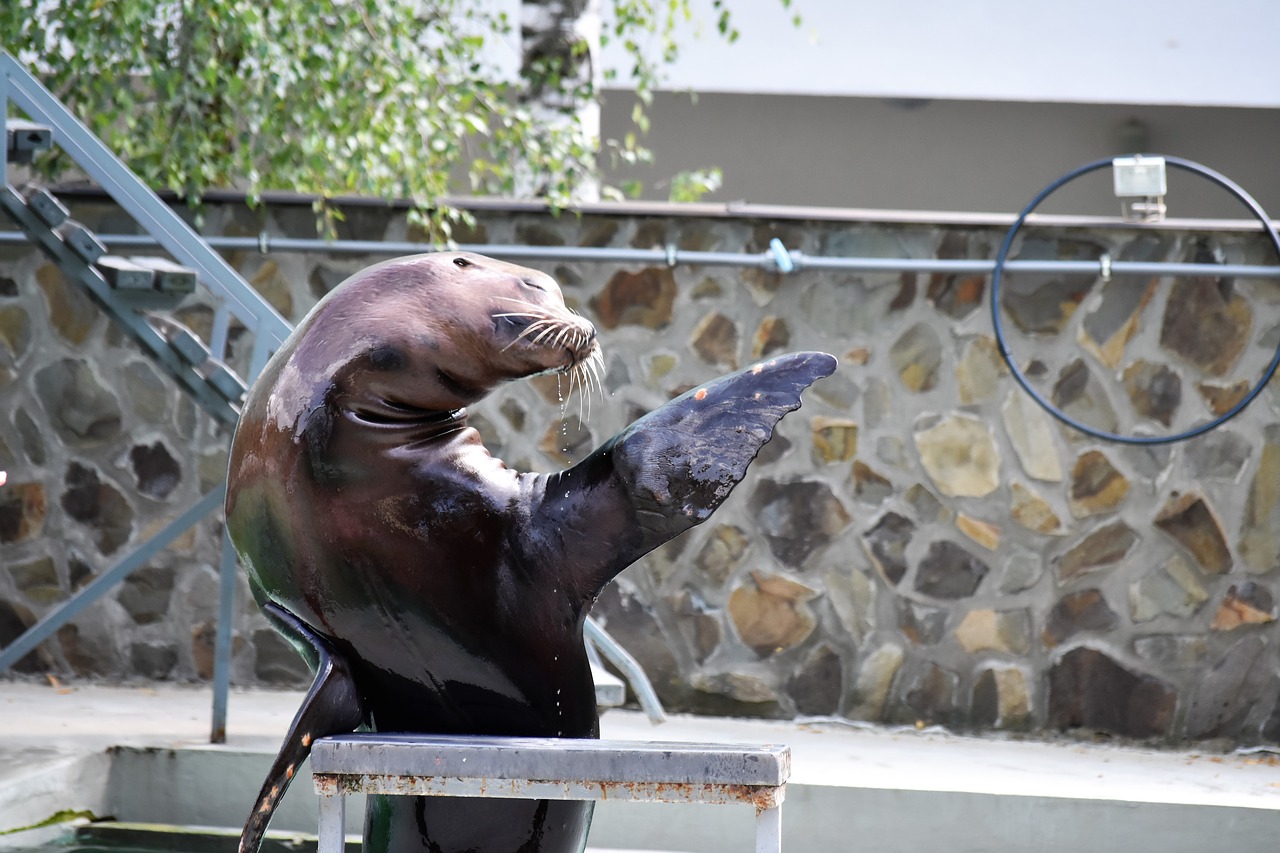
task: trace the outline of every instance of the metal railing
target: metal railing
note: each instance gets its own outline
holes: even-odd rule
[[[50,128],[53,141],[163,248],[182,264],[196,271],[201,282],[217,300],[210,351],[217,359],[225,358],[227,332],[232,318],[246,326],[254,340],[247,380],[251,381],[292,330],[290,326],[250,285],[10,54],[0,50],[0,104],[6,123],[11,103],[37,123]],[[221,507],[224,485],[218,485],[96,580],[40,620],[0,652],[0,671],[7,669],[191,526]],[[40,224],[29,218],[21,197],[6,184],[0,203],[55,261],[73,266],[78,281],[91,289],[97,299],[159,358],[169,372],[217,416],[234,424],[234,411],[228,419],[193,383],[191,371],[175,361],[166,361],[167,342],[126,305],[113,305],[114,295],[103,281],[100,288],[84,264],[77,265],[40,230]],[[214,660],[214,694],[210,740],[216,743],[225,742],[233,612],[235,608],[235,555],[224,532],[220,568],[218,621]],[[7,175],[7,151],[0,145],[0,173]]]

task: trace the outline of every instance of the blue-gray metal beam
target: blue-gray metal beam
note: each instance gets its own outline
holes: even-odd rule
[[[133,571],[143,565],[198,521],[220,507],[225,493],[225,485],[220,485],[167,524],[151,538],[33,625],[0,652],[0,672],[8,670],[66,623],[96,601]]]
[[[214,661],[214,697],[212,713],[210,742],[217,744],[226,743],[228,699],[236,601],[237,557],[224,524],[219,572],[219,597],[218,620],[215,638]]]
[[[653,723],[663,723],[666,718],[664,710],[650,682],[638,662],[624,649],[592,618],[588,617],[584,624],[584,634],[586,641],[596,648],[607,659],[616,666],[631,685],[643,710]]]
[[[4,73],[0,73],[0,118],[7,126],[8,112],[8,75]],[[0,178],[5,178],[7,181],[7,144],[5,145],[0,145]]]
[[[290,333],[291,325],[250,287],[238,273],[145,185],[31,74],[8,53],[0,49],[0,120],[7,117],[10,100],[32,119],[50,127],[54,141],[173,257],[194,271],[220,301],[217,357],[224,357],[228,307],[255,337],[249,382],[254,379],[268,356]],[[65,246],[37,224],[21,198],[6,185],[0,195],[0,203],[42,247],[96,296],[100,304],[122,324],[187,388],[204,408],[226,423],[236,423],[238,412],[187,365],[182,363],[161,335],[128,306],[118,306],[114,295],[97,271],[71,257]],[[0,654],[0,670],[5,670],[172,539],[170,525],[24,634]],[[234,554],[225,546],[221,566],[219,627],[216,639],[213,732],[215,742],[224,741],[234,592]],[[181,517],[180,532],[218,507],[225,489],[220,487]],[[0,150],[0,175],[6,174],[6,152]]]

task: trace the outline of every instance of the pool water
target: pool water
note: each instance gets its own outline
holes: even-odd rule
[[[107,821],[97,821],[40,833],[40,838],[31,839],[31,846],[10,846],[0,837],[0,853],[236,853],[239,837],[239,828],[196,827]],[[261,853],[315,853],[316,836],[296,833],[269,832],[261,845]],[[358,853],[360,844],[349,841],[347,847],[348,853]],[[15,844],[21,845],[22,841],[14,839]]]

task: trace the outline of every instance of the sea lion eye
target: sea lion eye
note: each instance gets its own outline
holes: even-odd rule
[[[521,279],[523,284],[533,289],[545,292],[546,288],[535,280],[526,277]]]
[[[473,263],[467,259],[463,257],[455,257],[452,263],[460,268],[468,267],[473,265]]]

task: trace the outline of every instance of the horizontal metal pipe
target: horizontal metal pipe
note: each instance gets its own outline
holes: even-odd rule
[[[748,267],[778,270],[778,260],[773,252],[745,253],[680,250],[673,246],[662,249],[464,244],[456,248],[516,261],[568,261],[678,266],[682,265]],[[204,238],[214,249],[271,252],[364,254],[394,256],[442,250],[439,245],[399,241],[333,240],[275,237],[228,237],[212,236]],[[911,272],[945,274],[992,274],[996,263],[992,260],[919,258],[823,257],[792,251],[787,253],[796,271],[813,270],[855,272]],[[1280,279],[1280,266],[1231,264],[1209,264],[1112,260],[1109,266],[1111,275],[1164,276],[1200,276]],[[1008,260],[1005,270],[1024,273],[1099,275],[1105,271],[1102,260],[1026,260]],[[144,235],[98,235],[112,250],[146,250],[158,248],[158,242]],[[29,242],[21,232],[0,232],[0,245]]]

